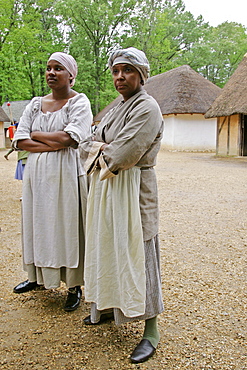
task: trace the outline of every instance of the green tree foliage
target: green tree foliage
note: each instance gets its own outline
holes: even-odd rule
[[[223,87],[238,66],[247,50],[247,39],[246,30],[243,25],[233,22],[225,22],[216,27],[210,27],[208,31],[203,36],[203,38],[196,43],[190,53],[187,53],[186,57],[191,67],[200,73],[206,78],[220,87]]]
[[[54,15],[53,2],[46,0],[24,0],[0,0],[1,12],[0,37],[1,41],[0,56],[0,98],[2,102],[7,100],[28,99],[36,95],[43,94],[46,90],[46,86],[44,82],[44,74],[47,57],[52,51],[64,48],[63,38],[61,33],[58,28],[59,21]]]
[[[134,46],[144,51],[148,57],[151,67],[151,73],[155,74],[163,72],[170,68],[162,66],[163,62],[167,65],[168,56],[171,52],[171,46],[170,41],[166,34],[166,30],[170,22],[166,10],[166,6],[164,2],[157,0],[153,0],[151,1],[144,1],[140,3],[136,11],[130,18],[130,27],[128,32],[124,36],[122,42],[122,47],[127,47]]]
[[[184,55],[193,48],[193,45],[198,42],[209,27],[203,20],[201,16],[196,19],[191,13],[185,10],[184,3],[180,0],[167,0],[162,3],[159,1],[150,3],[150,17],[145,16],[147,7],[141,8],[139,14],[131,19],[132,25],[132,34],[128,42],[131,42],[146,52],[151,65],[151,71],[152,75],[164,72],[183,64],[185,59]]]
[[[134,0],[86,0],[82,1],[74,0],[67,2],[67,0],[60,0],[57,7],[59,14],[66,20],[66,24],[70,27],[69,35],[70,41],[70,51],[76,59],[79,65],[78,86],[87,94],[91,101],[94,113],[96,113],[104,107],[114,96],[110,75],[106,70],[109,51],[118,45],[121,45],[121,41],[129,26],[129,17],[138,5],[138,1]]]
[[[75,89],[86,94],[90,98],[94,114],[101,110],[117,95],[113,86],[111,75],[107,67],[107,61],[111,50],[119,46],[124,48],[134,46],[145,51],[150,62],[152,76],[182,65],[187,64],[217,85],[222,87],[232,74],[247,51],[247,36],[246,29],[241,24],[224,22],[217,27],[212,27],[203,20],[202,16],[195,18],[191,13],[187,11],[182,0],[20,0],[0,0],[0,99],[2,103],[7,100],[15,100],[28,99],[37,95],[45,95],[48,91],[44,78],[44,74],[47,58],[53,51],[61,51],[70,52],[78,62],[79,72],[76,80]]]

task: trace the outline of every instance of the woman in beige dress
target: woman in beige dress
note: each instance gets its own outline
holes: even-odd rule
[[[133,351],[131,358],[132,363],[144,362],[153,355],[159,341],[157,317],[163,310],[160,275],[158,228],[158,202],[156,178],[154,168],[163,130],[163,120],[158,104],[143,88],[149,72],[149,64],[144,53],[134,48],[116,50],[110,57],[109,64],[116,90],[123,96],[119,104],[107,113],[98,126],[93,136],[80,144],[80,154],[88,174],[92,174],[88,200],[86,236],[85,267],[85,300],[91,302],[91,314],[84,319],[85,324],[91,325],[98,324],[113,318],[117,324],[135,320],[145,320],[145,328],[142,340]]]
[[[60,281],[65,282],[69,289],[64,309],[70,311],[76,309],[80,303],[83,279],[84,245],[84,227],[87,191],[87,182],[85,172],[78,155],[78,143],[90,134],[92,119],[90,103],[87,97],[82,93],[78,93],[72,89],[77,73],[77,64],[73,57],[64,53],[57,52],[51,55],[47,63],[46,76],[47,85],[51,88],[51,93],[43,97],[34,97],[25,110],[14,138],[13,144],[16,150],[26,150],[30,152],[25,168],[23,183],[22,217],[23,221],[23,261],[24,269],[28,274],[28,279],[14,287],[14,293],[23,293],[43,286],[47,289],[60,287]]]

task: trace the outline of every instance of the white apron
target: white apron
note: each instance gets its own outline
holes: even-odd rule
[[[128,170],[120,171],[117,176],[101,181],[99,179],[99,170],[97,169],[92,176],[89,195],[88,199],[86,236],[85,283],[85,300],[91,302],[96,302],[98,310],[103,310],[109,308],[119,308],[126,317],[135,317],[144,314],[145,310],[146,288],[144,246],[139,203],[140,181],[140,168],[134,167]]]

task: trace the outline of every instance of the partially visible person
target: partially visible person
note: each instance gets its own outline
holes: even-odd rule
[[[15,120],[12,122],[11,122],[10,126],[8,128],[8,132],[10,141],[12,142],[14,137],[14,135],[19,123]]]
[[[23,180],[24,170],[27,160],[29,153],[29,151],[22,150],[24,151],[18,151],[17,156],[17,164],[15,174],[15,179],[19,180]]]
[[[90,103],[85,94],[76,92],[72,89],[77,73],[77,64],[73,57],[65,53],[57,52],[51,55],[47,63],[46,74],[46,81],[52,92],[44,97],[34,97],[26,108],[21,119],[13,141],[13,147],[17,150],[30,151],[25,168],[23,183],[22,221],[23,227],[23,255],[24,269],[28,275],[28,279],[14,287],[14,293],[23,293],[43,286],[47,289],[60,287],[60,281],[64,281],[69,289],[64,309],[68,311],[73,311],[79,306],[82,294],[81,287],[83,283],[84,253],[84,228],[87,192],[87,180],[83,166],[79,159],[77,147],[80,141],[89,135],[91,131],[92,117]]]
[[[29,152],[27,151],[18,151],[17,156],[17,163],[14,178],[18,180],[23,180],[24,169],[25,167]],[[8,159],[8,157],[14,150],[12,147],[4,156],[7,161]],[[20,201],[22,201],[22,197],[21,196]]]
[[[17,164],[14,178],[18,180],[23,180],[23,175],[25,166],[28,156],[29,152],[27,151],[18,151],[17,156]],[[15,151],[12,147],[4,156],[5,159],[8,160],[8,157],[11,153]]]
[[[94,325],[112,319],[118,324],[136,320],[145,320],[145,327],[142,339],[130,356],[132,363],[140,363],[149,359],[154,353],[159,341],[159,334],[157,318],[163,309],[160,272],[158,226],[158,201],[156,177],[154,169],[163,131],[163,120],[158,103],[142,89],[149,72],[149,63],[144,53],[136,48],[115,50],[110,57],[109,64],[116,90],[123,96],[119,104],[108,112],[99,124],[92,136],[80,144],[80,154],[88,173],[92,175],[88,200],[85,261],[85,300],[91,303],[91,314],[83,320],[86,325]]]
[[[14,148],[11,147],[8,151],[4,156],[5,159],[8,160],[9,155],[14,152]]]
[[[18,121],[14,120],[13,125],[14,123],[15,129],[16,130],[17,130],[19,123]]]

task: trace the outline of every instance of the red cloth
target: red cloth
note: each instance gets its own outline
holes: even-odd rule
[[[14,135],[16,128],[14,125],[12,125],[8,127],[9,132],[9,136],[10,140],[13,140]]]

